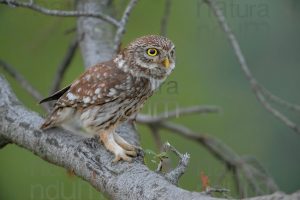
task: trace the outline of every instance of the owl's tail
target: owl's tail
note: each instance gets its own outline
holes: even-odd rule
[[[49,118],[48,116],[42,125],[41,125],[40,129],[45,130],[51,128],[55,126],[54,120],[51,120],[51,116],[49,116]]]
[[[75,111],[74,108],[66,107],[65,108],[61,107],[56,107],[50,115],[46,118],[44,122],[41,126],[40,128],[43,130],[45,130],[53,127],[58,126],[65,122],[66,122],[70,119],[71,119]]]
[[[40,129],[44,130],[49,129],[55,126],[56,126],[57,117],[57,113],[58,109],[54,109],[47,117],[44,122],[41,126]]]
[[[47,120],[41,125],[40,129],[45,130],[50,128],[54,126],[51,124],[53,124],[51,120]]]

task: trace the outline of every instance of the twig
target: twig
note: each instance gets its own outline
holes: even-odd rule
[[[0,112],[0,137],[5,137],[13,143],[23,148],[28,150],[46,161],[65,168],[72,171],[99,191],[105,192],[110,199],[124,199],[124,194],[126,199],[160,199],[171,200],[175,199],[206,200],[217,200],[217,198],[209,197],[197,192],[190,192],[175,186],[170,183],[156,173],[149,170],[143,163],[142,157],[140,156],[133,160],[133,163],[123,162],[112,164],[113,155],[109,152],[93,138],[88,139],[84,139],[80,136],[58,128],[49,130],[45,134],[38,128],[43,120],[37,113],[25,109],[19,102],[11,91],[6,81],[0,77],[1,90],[0,91],[0,99],[1,109],[6,112]],[[122,137],[127,136],[134,144],[138,145],[138,138],[133,126],[130,122],[129,124],[123,124],[119,129]],[[248,200],[269,200],[277,198],[293,200],[299,199],[300,191],[290,195],[278,192],[274,194],[260,197],[250,198]]]
[[[297,133],[300,134],[300,127],[298,127],[295,123],[290,120],[283,114],[281,112],[274,108],[266,101],[265,96],[261,89],[261,87],[253,75],[249,68],[239,44],[234,34],[228,24],[223,13],[222,12],[217,3],[216,0],[205,0],[211,8],[213,11],[216,17],[219,24],[226,35],[237,59],[239,63],[241,68],[249,82],[254,93],[259,101],[267,111],[268,111],[275,117],[281,121],[288,127],[290,128]]]
[[[225,195],[225,194],[230,192],[230,190],[225,188],[217,188],[207,187],[205,191],[204,190],[203,194],[208,195],[212,195],[214,193],[220,193],[224,195]]]
[[[219,108],[215,106],[211,106],[207,105],[201,106],[195,105],[197,106],[193,106],[185,108],[178,108],[172,111],[167,112],[157,115],[159,116],[150,117],[147,115],[139,114],[137,117],[137,121],[147,124],[155,123],[175,118],[181,117],[185,115],[197,114],[216,113],[217,113],[221,110]]]
[[[176,185],[178,184],[178,182],[179,178],[183,175],[187,167],[189,162],[190,156],[188,153],[182,154],[174,147],[168,142],[163,145],[163,148],[165,152],[170,151],[174,152],[180,159],[179,164],[172,170],[165,174],[166,179],[170,181],[172,183]]]
[[[279,111],[271,106],[266,100],[264,95],[259,91],[258,90],[256,91],[255,92],[258,99],[265,108],[268,111],[274,116],[281,121],[288,127],[294,131],[295,132],[299,134],[300,134],[300,127],[296,125],[296,124],[283,114]]]
[[[125,32],[125,28],[128,21],[129,16],[132,11],[138,0],[131,0],[128,4],[119,23],[119,25],[115,35],[114,42],[114,52],[117,52],[120,46],[122,38]]]
[[[18,82],[20,83],[20,86],[24,88],[35,100],[39,101],[43,98],[41,94],[29,83],[26,79],[9,64],[5,62],[2,60],[0,60],[0,66],[13,78]],[[46,104],[42,104],[43,108],[47,111],[49,110],[49,106]]]
[[[291,103],[273,94],[265,88],[261,87],[262,91],[267,98],[273,102],[283,106],[292,111],[296,112],[300,112],[300,105],[294,104]]]
[[[161,24],[160,33],[162,36],[167,36],[167,29],[170,15],[171,7],[172,4],[171,0],[165,0],[165,5],[163,15],[161,20]]]
[[[257,189],[257,177],[265,185],[268,191],[277,191],[278,187],[272,179],[266,174],[252,166],[237,154],[231,149],[220,141],[213,137],[208,135],[197,132],[197,133],[191,130],[184,126],[170,122],[164,121],[159,121],[151,119],[153,117],[144,115],[142,121],[138,116],[137,122],[142,124],[155,126],[160,129],[165,129],[184,137],[193,141],[199,142],[201,144],[209,151],[218,159],[222,161],[230,169],[237,170],[242,173],[246,180],[255,192],[262,193],[261,189]]]
[[[163,162],[164,161],[160,160],[156,170],[156,172],[161,172],[163,167]]]
[[[238,168],[243,171],[243,173],[248,182],[253,186],[253,189],[257,189],[255,184],[255,177],[259,176],[261,180],[266,186],[268,190],[274,192],[278,190],[278,187],[272,179],[268,176],[262,173],[258,170],[246,162],[237,154],[234,151],[224,144],[216,139],[210,136],[194,132],[183,126],[179,125],[169,122],[164,122],[160,124],[162,128],[164,128],[180,135],[199,142],[211,152],[217,158],[226,163],[226,165],[232,168]]]
[[[59,89],[65,73],[71,62],[74,56],[79,43],[77,38],[75,35],[75,37],[71,42],[62,61],[59,65],[54,79],[53,84],[51,88],[50,93],[51,94],[55,92]]]
[[[154,140],[156,146],[159,152],[160,151],[161,151],[163,146],[160,135],[159,134],[159,129],[155,126],[149,126],[150,129]]]
[[[261,185],[258,184],[258,177],[257,177],[255,172],[257,172],[256,168],[253,168],[252,166],[244,164],[240,169],[243,173],[245,177],[246,177],[248,182],[250,186],[253,190],[256,195],[262,195],[264,193]],[[267,182],[269,181],[266,181],[266,188],[269,184]]]
[[[234,168],[232,169],[233,173],[234,182],[236,187],[236,191],[238,192],[240,198],[244,198],[245,197],[245,193],[244,188],[242,182],[242,180],[241,173],[240,173],[238,168]]]
[[[92,17],[99,18],[117,27],[119,27],[119,23],[117,20],[110,16],[106,15],[102,13],[94,13],[78,11],[74,11],[56,10],[48,9],[33,3],[34,2],[23,2],[12,0],[0,0],[0,3],[9,5],[10,6],[21,7],[28,8],[43,14],[47,15],[65,17],[81,17],[83,16],[88,17]]]

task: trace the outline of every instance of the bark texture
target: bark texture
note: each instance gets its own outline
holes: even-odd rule
[[[84,138],[59,128],[51,129],[43,133],[39,128],[43,120],[37,113],[30,111],[23,107],[12,92],[4,78],[0,77],[0,87],[0,138],[15,144],[28,150],[47,161],[54,164],[73,171],[78,176],[87,181],[98,190],[103,192],[109,197],[113,199],[187,199],[214,199],[200,193],[187,191],[177,187],[166,180],[163,176],[149,170],[143,163],[143,158],[141,154],[130,163],[124,162],[112,163],[113,155],[106,150],[101,144],[99,144],[96,138]],[[139,144],[137,135],[131,121],[119,127],[119,134],[136,145]]]

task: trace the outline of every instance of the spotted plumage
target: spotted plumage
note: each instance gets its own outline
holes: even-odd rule
[[[100,134],[100,139],[104,144],[106,148],[115,154],[115,161],[122,159],[128,161],[132,159],[128,156],[136,156],[135,146],[131,145],[117,134],[115,130],[118,125],[135,115],[142,107],[145,102],[161,84],[173,70],[175,66],[175,51],[173,43],[168,39],[164,37],[155,35],[150,35],[139,38],[132,42],[110,61],[104,62],[91,67],[69,86],[41,101],[41,103],[52,100],[56,100],[53,110],[40,128],[47,129],[56,126],[62,125],[71,121],[74,121],[86,130],[89,134]]]

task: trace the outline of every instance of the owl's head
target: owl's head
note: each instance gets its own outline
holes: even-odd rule
[[[135,75],[140,76],[158,79],[162,79],[167,77],[172,71],[175,67],[175,47],[173,43],[167,38],[162,36],[156,35],[148,35],[150,36],[145,36],[138,38],[132,42],[124,49],[123,54],[123,58],[128,65],[130,71]]]

